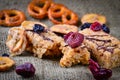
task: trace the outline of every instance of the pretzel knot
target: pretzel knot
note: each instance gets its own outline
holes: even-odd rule
[[[23,12],[16,10],[1,10],[0,13],[0,25],[2,26],[6,26],[10,27],[14,26],[18,26],[25,20],[25,16]]]
[[[76,25],[78,21],[78,17],[77,14],[76,14],[63,5],[61,4],[52,4],[48,11],[48,16],[51,21],[55,24],[65,24]]]
[[[42,19],[46,17],[47,17],[48,10],[52,2],[52,0],[33,0],[28,6],[28,13],[33,17],[38,19]]]

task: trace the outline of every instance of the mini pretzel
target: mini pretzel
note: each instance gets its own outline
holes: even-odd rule
[[[12,52],[11,56],[18,55],[19,55],[25,50],[27,45],[27,41],[24,29],[20,27],[16,27],[12,28],[9,30],[7,39],[6,44],[10,51],[11,54]]]
[[[25,20],[25,16],[23,12],[16,10],[1,10],[0,13],[0,25],[2,26],[6,26],[10,27],[14,26],[18,26]]]
[[[0,57],[0,71],[5,71],[11,68],[15,63],[13,60],[7,57]]]
[[[102,15],[98,14],[91,13],[89,14],[84,15],[81,19],[82,24],[87,23],[85,22],[89,23],[100,22],[98,23],[105,24],[106,22],[106,17]]]
[[[48,8],[49,8],[52,2],[52,0],[33,0],[28,6],[28,13],[33,17],[38,19],[42,19],[46,17],[47,17]]]
[[[61,4],[54,4],[56,3],[52,4],[48,11],[48,16],[51,21],[55,24],[65,24],[76,25],[78,21],[78,17],[77,14],[76,14],[63,5]]]

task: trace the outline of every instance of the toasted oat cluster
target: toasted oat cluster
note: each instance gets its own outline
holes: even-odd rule
[[[102,67],[107,68],[111,68],[115,67],[120,66],[120,41],[114,37],[109,34],[106,33],[101,30],[99,31],[94,31],[89,28],[87,28],[81,31],[78,31],[83,34],[84,34],[85,38],[85,45],[86,45],[88,50],[92,52],[91,56],[92,55],[95,59],[96,58],[98,62]]]
[[[72,48],[69,46],[64,42],[63,42],[60,48],[61,48],[63,55],[63,56],[60,61],[60,66],[65,67],[71,67],[73,65],[81,63],[84,64],[89,64],[89,62],[88,62],[90,58],[90,54],[86,47],[84,43],[83,43],[79,46],[75,48]]]

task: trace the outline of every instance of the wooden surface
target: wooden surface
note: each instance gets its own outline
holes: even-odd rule
[[[72,67],[70,68],[61,68],[59,65],[59,58],[58,60],[44,59],[39,59],[31,55],[27,55],[28,53],[29,52],[25,52],[25,55],[17,56],[12,58],[15,60],[16,64],[16,66],[22,64],[26,62],[30,62],[35,66],[36,70],[35,76],[31,78],[26,79],[19,76],[15,73],[15,67],[9,71],[4,72],[0,72],[0,80],[94,80],[94,79],[92,75],[87,66],[84,66],[80,64]],[[107,24],[110,28],[111,32],[112,35],[120,39],[120,25],[119,27],[120,21],[120,0],[53,0],[57,3],[61,3],[65,5],[70,9],[77,13],[79,15],[79,19],[80,18],[87,13],[96,13],[101,14],[106,16],[107,20]],[[27,17],[27,20],[38,21],[40,21],[44,23],[49,26],[49,27],[53,25],[48,19],[42,20],[32,19],[34,18],[30,17],[27,11],[27,7],[28,3],[32,0],[0,0],[0,10],[5,9],[17,9],[23,11]],[[8,27],[4,27],[0,26],[0,55],[5,52],[8,53],[8,49],[5,44],[5,41],[7,36],[7,32],[9,28]],[[120,68],[118,67],[119,68],[112,69],[113,73],[113,76],[109,79],[112,80],[120,80]]]

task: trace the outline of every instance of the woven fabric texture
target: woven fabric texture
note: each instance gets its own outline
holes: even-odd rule
[[[31,56],[33,55],[28,55],[28,52],[25,52],[25,54],[20,56],[13,57],[16,63],[16,66],[22,64],[26,62],[30,62],[35,66],[36,70],[35,76],[31,78],[25,79],[27,78],[23,78],[17,75],[15,71],[15,67],[13,68],[9,71],[4,72],[0,72],[0,80],[94,80],[93,76],[92,75],[87,66],[81,65],[81,64],[74,66],[73,66],[70,68],[61,68],[59,65],[59,59],[56,60],[52,59],[39,59],[36,57]],[[61,3],[65,5],[70,9],[77,13],[79,17],[80,18],[87,13],[95,13],[105,15],[107,19],[107,25],[109,26],[112,35],[120,39],[120,33],[119,35],[120,25],[119,27],[120,19],[120,0],[53,0],[57,3]],[[0,10],[5,9],[16,9],[20,10],[24,12],[27,18],[27,20],[36,21],[40,21],[44,23],[49,26],[49,27],[53,25],[51,21],[48,19],[40,20],[30,17],[27,11],[27,7],[28,3],[32,0],[0,0]],[[10,27],[4,27],[0,26],[0,55],[3,53],[9,53],[8,50],[8,49],[5,44],[5,43],[7,36],[8,31]],[[112,69],[113,73],[112,78],[111,76],[110,80],[120,80],[120,67]]]

